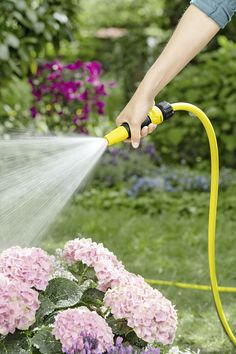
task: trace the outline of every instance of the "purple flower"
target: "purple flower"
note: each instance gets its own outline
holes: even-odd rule
[[[79,59],[74,63],[71,63],[66,65],[65,68],[72,71],[77,70],[79,70],[83,65],[82,61]]]
[[[88,98],[88,89],[86,89],[80,94],[79,95],[79,100],[84,101],[86,101]]]
[[[47,79],[51,81],[52,81],[60,77],[61,77],[61,73],[58,69],[58,71],[53,72],[49,74],[48,73]]]
[[[100,115],[104,114],[105,102],[101,101],[97,101],[95,104],[98,110],[98,114],[102,114]]]
[[[42,68],[45,69],[52,70],[50,69],[57,70],[61,70],[63,69],[63,65],[57,60],[55,60],[51,62],[47,62],[42,65]]]
[[[102,96],[107,96],[107,93],[106,93],[104,84],[100,84],[96,86],[95,89],[96,94]]]
[[[38,112],[37,111],[35,106],[32,106],[30,109],[32,118],[36,118]]]
[[[113,81],[108,84],[109,88],[113,88],[117,87],[117,83],[114,81]]]
[[[89,74],[89,77],[87,78],[87,82],[92,83],[94,83],[98,78],[101,73],[101,70],[102,68],[100,63],[96,61],[94,61],[86,63],[85,67],[87,70]]]

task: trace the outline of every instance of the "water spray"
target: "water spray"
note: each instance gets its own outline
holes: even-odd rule
[[[212,124],[204,112],[194,105],[187,103],[175,103],[171,104],[167,102],[161,102],[152,108],[149,112],[147,117],[141,126],[141,130],[145,126],[147,126],[151,123],[156,124],[160,124],[171,118],[174,114],[175,111],[186,111],[192,114],[198,118],[204,126],[209,142],[211,162],[211,182],[209,207],[208,230],[208,258],[211,289],[217,313],[224,330],[235,347],[236,345],[236,338],[231,329],[227,320],[222,306],[217,278],[215,259],[215,244],[216,242],[215,237],[216,225],[217,205],[218,193],[219,171],[219,162],[218,147],[215,133]],[[122,125],[108,133],[105,138],[110,146],[130,138],[131,134],[128,123],[123,123]]]

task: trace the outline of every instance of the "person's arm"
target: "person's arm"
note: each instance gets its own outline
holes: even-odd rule
[[[139,146],[141,136],[145,136],[155,129],[155,125],[151,124],[140,131],[140,127],[147,115],[150,109],[153,105],[155,96],[188,64],[190,60],[198,54],[216,34],[219,30],[220,26],[197,7],[194,5],[190,5],[182,17],[175,31],[161,54],[149,70],[140,84],[135,93],[124,109],[119,115],[117,119],[117,126],[127,121],[131,130],[131,141],[134,148]]]

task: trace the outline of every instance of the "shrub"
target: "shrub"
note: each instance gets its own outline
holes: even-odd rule
[[[220,48],[214,51],[201,54],[197,63],[190,65],[159,95],[158,100],[169,100],[170,102],[183,101],[192,103],[202,108],[212,121],[218,140],[221,159],[221,163],[232,167],[236,167],[236,142],[235,137],[236,129],[235,125],[236,119],[236,82],[234,78],[236,74],[236,44],[223,37],[219,37],[219,42]],[[170,160],[175,161],[180,160],[185,161],[189,164],[193,164],[200,160],[209,158],[209,149],[205,134],[201,125],[197,120],[190,119],[187,117],[179,117],[176,112],[172,122],[168,122],[159,128],[157,133],[152,135],[152,137],[162,154]]]

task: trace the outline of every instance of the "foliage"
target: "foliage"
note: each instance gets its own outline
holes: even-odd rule
[[[64,65],[59,61],[55,60],[51,62],[47,62],[39,66],[35,75],[31,77],[29,81],[32,87],[32,93],[34,97],[34,104],[31,108],[31,114],[33,119],[40,115],[41,119],[45,119],[49,130],[67,131],[73,128],[82,133],[87,132],[88,120],[91,121],[91,111],[96,114],[103,115],[105,104],[102,97],[107,96],[105,86],[101,81],[101,77],[102,68],[101,63],[96,61],[83,63],[81,60],[77,59],[75,63]],[[115,83],[110,83],[111,88]],[[95,120],[95,125],[98,123]]]
[[[151,193],[135,198],[127,198],[127,194],[111,190],[101,191],[85,194],[82,200],[73,201],[65,210],[43,240],[43,246],[52,251],[57,247],[61,247],[70,235],[79,231],[84,234],[90,235],[98,242],[102,242],[116,253],[130,271],[141,274],[148,279],[155,279],[187,282],[195,284],[209,284],[207,253],[207,226],[209,194],[204,192]],[[175,344],[182,348],[200,348],[202,353],[234,353],[235,350],[228,340],[223,331],[217,316],[210,292],[183,289],[176,287],[158,285],[158,288],[169,298],[177,302],[176,306],[178,310],[179,324]],[[236,190],[234,186],[220,193],[217,220],[216,253],[218,279],[220,286],[233,286],[235,279],[235,273],[232,268],[235,261],[235,248],[230,246],[234,244],[236,221],[235,212]],[[235,294],[221,294],[228,321],[235,328]]]
[[[115,147],[111,147],[106,151],[101,159],[99,166],[95,171],[93,178],[88,185],[87,189],[96,188],[103,189],[107,187],[117,189],[124,189],[129,196],[134,196],[148,192],[158,192],[165,191],[169,192],[186,191],[209,191],[210,183],[209,162],[199,163],[197,170],[193,170],[184,164],[179,167],[172,165],[164,165],[157,150],[153,143],[143,142],[141,147],[138,151],[133,149],[128,145],[121,148]],[[221,190],[228,188],[233,182],[234,171],[223,167],[221,170],[219,184]]]
[[[0,88],[1,93],[0,116],[0,135],[7,131],[15,129],[19,130],[23,130],[27,126],[29,126],[30,118],[30,113],[29,108],[32,103],[32,97],[29,84],[27,82],[20,79],[15,76],[13,76],[10,81],[6,82],[7,83]],[[24,99],[21,98],[24,97]]]
[[[121,185],[129,183],[130,179],[136,176],[137,177],[154,175],[156,171],[156,165],[160,165],[160,160],[157,152],[153,143],[149,144],[142,144],[142,148],[138,151],[129,146],[123,146],[122,148],[116,147],[108,148],[101,160],[98,168],[96,169],[94,177],[90,185],[89,186],[102,188],[105,187],[117,187]]]
[[[236,93],[236,84],[234,78],[236,71],[236,45],[223,37],[219,37],[220,48],[214,51],[208,53],[204,53],[199,56],[199,61],[196,65],[191,65],[182,72],[161,94],[158,98],[160,100],[165,99],[171,102],[182,101],[193,103],[202,108],[212,121],[218,139],[220,155],[222,164],[228,166],[235,167],[236,145],[236,141],[234,137],[236,133],[235,122],[236,111],[235,107]],[[161,152],[162,156],[169,160],[184,161],[191,165],[198,161],[209,158],[209,150],[207,140],[205,134],[202,134],[203,128],[199,123],[197,119],[189,119],[188,116],[178,117],[176,113],[172,122],[168,122],[158,129],[158,134],[153,134],[153,139]]]
[[[7,1],[1,1],[0,6],[0,75],[2,80],[10,78],[12,74],[16,74],[21,77],[25,77],[31,68],[34,73],[36,66],[36,59],[45,55],[47,42],[57,50],[61,40],[66,38],[71,40],[73,33],[78,27],[77,14],[79,10],[79,4],[78,0],[70,0],[65,2],[62,0],[56,2],[51,0],[44,1],[40,0],[33,1],[25,0],[11,0]]]
[[[82,55],[88,53],[92,56],[96,54],[96,59],[103,61],[105,70],[113,74],[122,87],[123,95],[122,106],[128,100],[135,89],[138,83],[143,77],[149,65],[156,55],[156,51],[160,52],[160,48],[156,48],[167,38],[169,31],[163,32],[162,25],[165,20],[163,16],[163,5],[164,1],[149,0],[144,3],[142,0],[105,1],[87,0],[81,2],[82,10],[80,17],[83,27],[86,31],[85,36],[81,33],[79,39],[81,44],[80,48]],[[118,29],[117,34],[108,31],[113,28]],[[96,7],[96,16],[92,16],[94,9]],[[109,9],[109,16],[107,16],[107,9]]]
[[[78,238],[67,243],[63,250],[58,250],[57,258],[51,257],[40,248],[29,248],[13,247],[3,251],[0,257],[1,266],[0,297],[8,300],[7,306],[11,309],[19,304],[18,311],[5,311],[1,319],[0,334],[0,347],[6,354],[16,352],[23,354],[31,352],[46,354],[53,354],[65,352],[69,354],[75,354],[82,351],[86,354],[99,353],[106,352],[112,354],[117,353],[117,348],[124,349],[129,346],[127,353],[154,354],[160,354],[158,349],[150,346],[146,349],[147,343],[160,342],[165,345],[173,343],[177,322],[176,312],[170,301],[164,297],[145,282],[143,278],[128,272],[114,254],[100,244],[95,243],[90,239]],[[147,306],[151,307],[156,316],[149,317],[156,329],[155,334],[149,324],[145,319]],[[115,295],[116,291],[131,292],[129,301],[123,306],[128,297],[117,299]],[[117,313],[117,309],[125,309],[127,305],[130,309],[121,316]],[[165,318],[158,319],[158,313],[165,314]],[[88,347],[86,342],[94,343],[95,347]],[[23,313],[19,301],[24,301]],[[35,285],[43,282],[45,286],[41,287]],[[133,324],[134,313],[137,321]],[[12,263],[12,254],[16,255]],[[32,303],[32,294],[36,302]],[[57,276],[59,271],[64,276]],[[24,275],[19,274],[23,268]],[[135,292],[135,288],[139,289],[139,293]],[[32,259],[34,252],[37,256]],[[103,290],[99,289],[103,283]],[[52,280],[47,281],[50,275]],[[41,258],[42,264],[38,262]],[[137,306],[139,310],[136,314]]]

